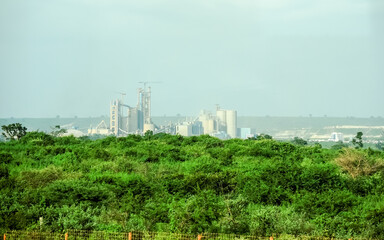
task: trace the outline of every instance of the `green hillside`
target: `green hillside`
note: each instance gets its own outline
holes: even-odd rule
[[[195,233],[208,232],[250,234],[264,236],[283,234],[340,237],[384,238],[384,152],[370,149],[344,149],[340,150],[324,149],[319,145],[311,146],[302,146],[271,140],[245,140],[235,139],[223,141],[206,135],[195,137],[185,137],[162,134],[140,136],[132,135],[122,138],[109,137],[97,140],[69,137],[53,137],[40,132],[30,132],[18,141],[0,142],[0,233],[11,229],[20,230],[30,230],[39,229],[39,218],[43,217],[42,230],[59,232],[69,229],[120,231],[143,230],[166,232]]]

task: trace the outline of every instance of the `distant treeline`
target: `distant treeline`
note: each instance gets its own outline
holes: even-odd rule
[[[311,117],[307,116],[303,117],[285,117],[265,116],[261,117],[251,116],[238,116],[237,123],[239,128],[250,128],[259,133],[266,133],[273,135],[281,131],[296,129],[311,129],[320,134],[330,134],[330,132],[322,130],[323,128],[328,127],[346,125],[373,126],[384,126],[384,117],[359,118],[349,117],[317,117],[315,116]],[[50,132],[52,126],[60,125],[61,126],[72,126],[86,133],[89,127],[95,128],[102,120],[109,124],[109,116],[102,116],[100,117],[93,117],[85,118],[81,117],[75,118],[65,118],[61,117],[53,118],[0,118],[0,125],[6,125],[11,123],[18,122],[25,126],[30,130],[36,130]],[[185,121],[186,119],[191,120],[196,118],[194,117],[178,116],[153,116],[152,119],[155,124],[159,126],[171,123],[176,123]],[[335,131],[340,131],[346,134],[353,134],[358,131],[362,131],[365,129],[335,129]],[[379,129],[380,130],[369,130],[372,132],[366,134],[380,135],[384,131]]]
[[[336,149],[324,149],[319,145],[307,146],[287,142],[279,142],[271,139],[221,140],[205,135],[194,137],[186,137],[163,134],[130,135],[122,138],[111,137],[95,140],[71,137],[56,137],[40,132],[30,132],[19,139],[0,143],[0,233],[11,229],[22,230],[63,231],[70,229],[122,231],[143,230],[163,232],[194,233],[211,232],[249,234],[263,236],[283,234],[341,237],[360,237],[384,239],[384,152],[379,150],[346,148]]]

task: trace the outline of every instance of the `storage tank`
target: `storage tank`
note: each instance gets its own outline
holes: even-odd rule
[[[237,111],[233,110],[227,110],[226,112],[226,116],[227,134],[232,138],[236,138],[237,136]]]
[[[226,124],[226,110],[217,110],[216,113],[217,116],[219,121],[220,121],[221,124]]]
[[[190,136],[194,135],[192,133],[192,125],[190,124],[184,124],[176,126],[176,133],[182,136]]]
[[[148,132],[146,131],[150,131],[154,132],[155,131],[155,127],[154,124],[144,124],[143,134],[144,133]]]
[[[216,112],[217,119],[218,123],[218,131],[220,131],[227,132],[226,115],[226,110],[224,110],[218,109]]]
[[[203,120],[202,123],[204,134],[210,134],[215,132],[216,130],[216,121],[213,119],[205,119],[207,120]]]
[[[216,132],[217,128],[216,130],[217,123],[216,125],[216,120],[214,119],[209,119],[208,121],[209,125],[208,126],[209,131],[208,135],[209,134]]]
[[[139,127],[139,110],[136,108],[128,108],[127,115],[127,121],[128,119],[127,126],[127,132],[130,133],[134,133],[138,131]]]

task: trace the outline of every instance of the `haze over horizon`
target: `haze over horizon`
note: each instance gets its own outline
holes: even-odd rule
[[[164,0],[157,1],[119,0],[53,0],[2,0],[0,6],[0,118],[57,117],[81,117],[109,115],[109,104],[114,99],[120,98],[119,92],[126,92],[125,103],[136,106],[137,90],[143,81],[162,82],[152,84],[152,116],[176,115],[197,116],[202,109],[215,110],[215,103],[226,109],[236,109],[239,116],[308,116],[357,117],[384,116],[384,45],[384,3],[379,0],[308,1],[304,0],[196,0],[192,1]]]

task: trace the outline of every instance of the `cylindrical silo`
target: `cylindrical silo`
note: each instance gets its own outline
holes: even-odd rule
[[[226,110],[217,110],[216,113],[217,117],[219,120],[221,124],[226,124]]]
[[[226,119],[226,110],[223,110],[219,109],[216,111],[216,115],[218,120],[218,127],[217,125],[218,131],[222,131],[227,132]]]
[[[232,138],[236,138],[237,136],[237,111],[233,110],[227,110],[226,113],[226,118],[227,130],[227,134]]]
[[[144,124],[143,134],[144,133],[148,132],[146,131],[150,131],[154,132],[155,131],[155,127],[154,124]]]

